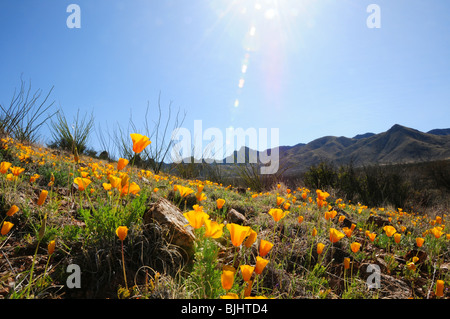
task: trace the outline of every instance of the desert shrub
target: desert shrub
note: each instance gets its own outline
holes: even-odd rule
[[[338,171],[337,180],[337,187],[340,192],[349,200],[354,201],[356,197],[361,191],[360,179],[354,166],[352,161],[348,164],[340,167]]]
[[[304,174],[304,183],[309,187],[315,189],[326,189],[333,188],[340,196],[352,201],[359,201],[368,205],[377,206],[389,204],[399,207],[404,207],[411,193],[412,189],[400,172],[392,171],[378,165],[367,166],[360,168],[355,168],[352,163],[335,168],[332,164],[326,162],[322,162],[317,165],[311,166],[309,170]]]
[[[331,187],[335,187],[338,176],[335,168],[332,164],[328,162],[323,161],[318,164],[311,166],[308,171],[304,175],[304,181],[307,186],[311,188],[320,189],[325,189]]]
[[[88,120],[86,114],[82,119],[80,118],[79,109],[72,125],[69,124],[62,110],[61,110],[56,114],[57,120],[51,122],[51,128],[52,140],[48,147],[60,149],[72,152],[74,154],[81,154],[86,151],[89,136],[94,126],[94,118],[92,113]]]
[[[385,171],[379,166],[364,167],[360,181],[360,190],[359,195],[362,201],[368,205],[372,205],[376,206],[380,205],[391,204],[397,207],[403,207],[406,202],[410,188],[399,173]]]
[[[450,190],[450,161],[437,161],[429,164],[427,168],[428,175],[431,176],[435,184],[435,187],[440,188],[448,190],[446,191]]]
[[[246,163],[244,164],[236,164],[235,169],[238,176],[236,180],[238,185],[245,188],[249,188],[253,191],[260,192],[270,189],[277,180],[281,173],[280,171],[275,174],[260,174],[261,165],[254,163]]]
[[[163,119],[163,111],[161,105],[161,101],[159,96],[157,106],[157,110],[156,114],[150,115],[150,105],[148,104],[146,110],[145,115],[140,117],[143,121],[143,128],[138,127],[130,115],[128,128],[124,129],[119,123],[114,127],[113,136],[109,135],[109,139],[113,144],[119,156],[128,159],[133,162],[135,166],[146,169],[151,169],[157,175],[164,167],[164,161],[169,155],[175,140],[172,138],[172,134],[181,127],[187,113],[181,114],[179,108],[174,116],[171,101],[165,109],[167,116]],[[151,146],[144,149],[140,154],[136,155],[133,151],[130,142],[130,133],[135,133],[140,132],[146,136],[152,141]],[[106,144],[105,143],[100,139],[103,147]],[[149,119],[154,119],[150,124]],[[104,137],[103,140],[106,141]]]
[[[39,130],[42,125],[56,113],[44,114],[51,109],[55,101],[49,102],[48,100],[53,89],[53,86],[46,95],[41,100],[42,90],[36,90],[33,94],[31,87],[31,81],[27,89],[23,80],[21,78],[21,85],[19,90],[14,92],[14,93],[9,106],[4,106],[0,104],[1,113],[0,116],[0,136],[10,136],[20,142],[36,143],[39,137]]]

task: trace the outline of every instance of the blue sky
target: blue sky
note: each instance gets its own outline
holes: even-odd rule
[[[141,123],[148,101],[154,109],[160,93],[164,113],[171,101],[174,109],[180,108],[188,113],[183,126],[192,131],[195,120],[203,120],[203,128],[215,127],[225,131],[226,127],[244,128],[279,128],[279,145],[305,143],[326,135],[351,137],[360,133],[385,131],[396,123],[424,131],[449,127],[450,75],[450,1],[397,0],[393,1],[375,0],[157,0],[96,1],[2,0],[0,4],[0,103],[7,106],[22,74],[25,81],[31,80],[33,88],[46,92],[54,85],[51,97],[70,119],[79,108],[82,113],[93,111],[97,126],[113,128],[118,123],[126,128],[131,111],[136,124]],[[67,6],[73,2],[81,7],[81,29],[71,29],[66,26]],[[381,8],[381,29],[371,29],[366,26],[367,6],[373,2]],[[95,133],[90,141],[94,148],[99,148]]]

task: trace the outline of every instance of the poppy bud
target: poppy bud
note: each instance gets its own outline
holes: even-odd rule
[[[12,216],[19,211],[19,209],[16,205],[12,205],[11,207],[6,214],[8,216]]]
[[[435,293],[437,297],[441,297],[443,296],[444,288],[444,281],[442,280],[437,280],[436,285],[436,289]]]
[[[126,226],[119,226],[116,230],[116,234],[122,242],[123,240],[124,242],[124,238],[125,239],[127,235],[128,229]]]

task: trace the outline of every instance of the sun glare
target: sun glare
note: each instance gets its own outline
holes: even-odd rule
[[[236,37],[236,42],[242,44],[242,50],[243,57],[241,61],[236,61],[236,90],[231,107],[236,110],[246,106],[241,101],[241,95],[245,93],[245,87],[248,81],[254,81],[252,75],[252,58],[257,55],[260,60],[254,65],[266,65],[265,70],[266,74],[260,79],[265,91],[272,95],[275,100],[281,92],[282,84],[284,78],[285,62],[284,56],[293,48],[301,38],[298,29],[299,23],[307,24],[311,17],[310,11],[312,4],[317,0],[299,0],[295,1],[287,0],[216,0],[212,6],[218,17],[216,24],[224,26],[223,31]]]

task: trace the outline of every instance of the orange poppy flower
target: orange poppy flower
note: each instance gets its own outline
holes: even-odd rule
[[[134,182],[130,183],[132,184],[128,184],[128,183],[122,187],[121,192],[121,196],[126,195],[132,193],[130,194],[138,195],[140,189],[139,185]]]
[[[16,205],[12,205],[11,207],[6,214],[8,216],[12,216],[19,211],[19,209]]]
[[[248,248],[250,248],[256,240],[257,236],[257,232],[252,229],[250,229],[250,232],[247,238],[244,243],[244,247],[245,246]]]
[[[437,297],[441,297],[445,294],[443,293],[444,291],[444,281],[442,280],[437,280],[436,285],[436,289],[435,294]]]
[[[204,218],[205,230],[206,228],[204,235],[205,237],[218,238],[222,236],[223,232],[223,227],[226,225],[222,224],[219,224],[219,223],[215,221],[211,221],[210,219],[206,218],[205,220]]]
[[[175,185],[177,191],[178,190],[179,192],[181,197],[185,197],[189,195],[190,194],[194,193],[194,190],[190,189],[192,188],[181,186],[183,185]]]
[[[123,158],[119,158],[117,165],[117,170],[120,171],[124,168],[126,167],[129,162],[128,160]]]
[[[418,247],[422,247],[422,246],[424,242],[424,238],[418,237],[416,239],[416,243]]]
[[[81,177],[86,178],[89,176],[89,172],[87,172],[81,171],[80,173]],[[51,177],[51,181],[54,181],[54,175],[52,179]]]
[[[0,234],[4,236],[5,235],[9,232],[14,225],[13,223],[5,221],[2,226]]]
[[[282,209],[270,209],[268,213],[270,215],[271,215],[275,222],[277,222],[279,221],[286,216],[286,212],[285,211],[284,213]]]
[[[124,241],[127,235],[128,229],[126,226],[119,226],[116,230],[116,234],[121,241]]]
[[[414,271],[416,270],[416,266],[414,262],[408,262],[406,265],[407,269],[412,270],[410,271]]]
[[[118,188],[122,185],[121,184],[122,179],[118,177],[110,175],[108,179],[109,179],[110,183],[113,188],[120,189]]]
[[[377,233],[369,233],[368,236],[372,243],[374,241],[377,235],[375,234]]]
[[[253,273],[255,268],[254,266],[246,265],[241,265],[240,267],[243,279],[245,282],[249,281]]]
[[[351,237],[353,231],[351,231],[353,230],[347,227],[343,227],[342,229],[344,233],[345,233],[347,237]]]
[[[337,230],[333,228],[330,228],[330,240],[332,243],[336,243],[337,242],[344,237],[345,237],[345,234],[340,232]]]
[[[206,219],[209,219],[209,215],[202,211],[197,211],[193,210],[183,214],[183,215],[188,221],[190,223],[185,226],[190,225],[195,229],[198,229],[203,226],[204,223]]]
[[[316,189],[317,198],[321,201],[325,201],[330,195],[329,193],[325,192],[322,191],[318,189],[317,191]]]
[[[280,206],[282,202],[283,203],[285,200],[285,199],[281,197],[277,197],[276,200],[277,206]]]
[[[133,151],[137,154],[142,152],[151,142],[148,137],[137,133],[131,133],[130,136],[132,140],[133,144]]]
[[[265,259],[260,256],[257,256],[256,259],[256,263],[254,272],[257,274],[261,274],[264,269],[270,260]]]
[[[323,250],[325,246],[323,243],[318,243],[317,246],[317,254],[320,254],[318,255],[322,254]]]
[[[260,243],[259,250],[259,254],[261,257],[265,257],[272,248],[273,247],[273,243],[270,242],[265,240],[261,240]]]
[[[344,269],[349,269],[350,267],[350,258],[346,257],[344,259]]]
[[[338,211],[333,210],[331,211],[326,211],[324,214],[325,219],[327,220],[332,219],[336,216],[337,212]]]
[[[228,223],[226,226],[230,233],[232,244],[236,247],[240,246],[245,238],[246,237],[250,234],[251,227],[247,226],[242,226],[238,224],[232,223]]]
[[[355,253],[359,251],[361,244],[357,242],[354,242],[350,244],[350,247],[352,251],[353,252]]]
[[[74,184],[77,185],[77,189],[80,191],[84,191],[91,182],[91,180],[87,178],[78,177],[74,179]]]
[[[388,237],[390,237],[396,233],[396,231],[395,227],[388,225],[389,226],[384,226],[383,229]]]
[[[234,281],[234,278],[236,270],[235,271],[234,267],[228,266],[224,266],[221,277],[221,282],[223,289],[227,290],[227,291],[231,289],[233,285]]]
[[[397,244],[400,243],[401,238],[401,234],[399,233],[395,233],[394,236],[394,240]]]
[[[6,162],[1,162],[0,167],[0,173],[5,174],[6,174],[9,168],[11,167],[12,163]]]
[[[218,209],[222,209],[223,205],[225,204],[225,200],[221,198],[220,198],[216,200],[217,207]]]
[[[436,239],[440,238],[441,236],[444,232],[442,230],[444,229],[441,227],[435,227],[431,229],[430,232],[434,235]]]
[[[20,167],[11,167],[10,169],[12,174],[15,176],[19,176],[22,172],[24,172],[25,169]]]
[[[39,174],[34,174],[34,175],[30,177],[30,183],[34,183],[40,176]]]
[[[198,202],[200,202],[207,199],[207,196],[203,193],[196,193],[195,195]]]
[[[56,244],[55,240],[53,240],[49,242],[48,247],[48,254],[51,255],[54,253],[55,248]]]
[[[39,197],[37,204],[38,206],[42,206],[44,203],[47,197],[48,193],[48,191],[46,190],[42,190]]]

